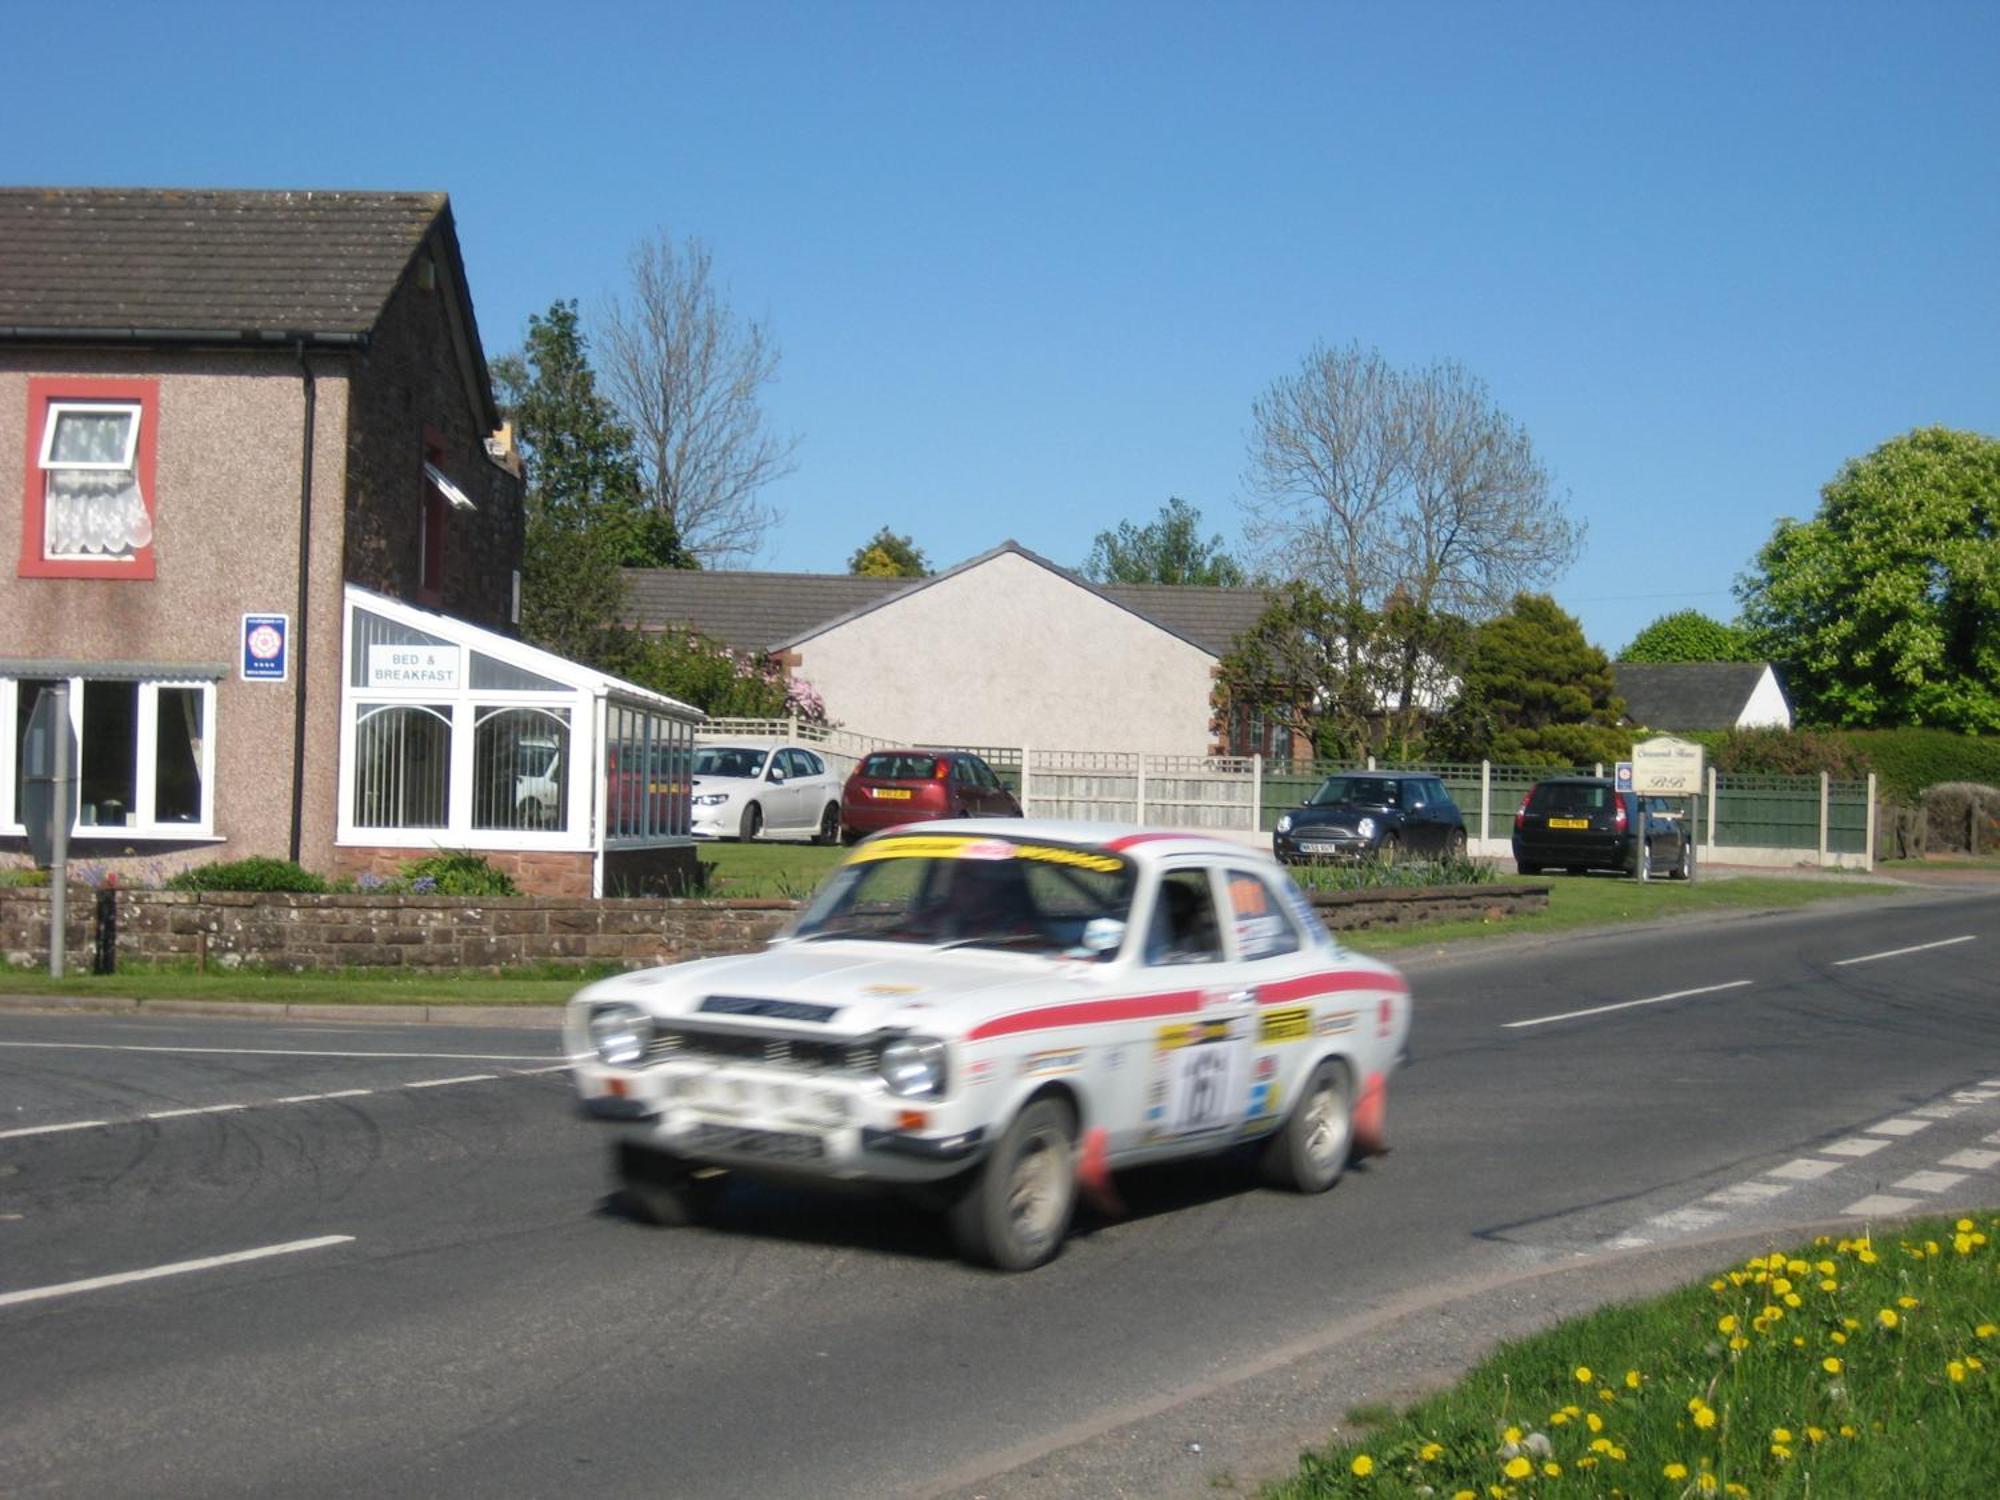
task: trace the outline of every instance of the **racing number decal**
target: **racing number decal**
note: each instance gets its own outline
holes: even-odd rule
[[[1182,1135],[1235,1125],[1242,1112],[1247,1037],[1237,1035],[1229,1020],[1214,1020],[1164,1026],[1159,1033],[1162,1089],[1151,1120],[1158,1134]]]

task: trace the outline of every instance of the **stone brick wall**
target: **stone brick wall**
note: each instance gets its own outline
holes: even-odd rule
[[[637,967],[757,949],[780,929],[797,909],[794,902],[522,897],[475,900],[440,896],[361,894],[316,895],[123,891],[117,897],[117,951],[120,959],[306,970],[351,967],[479,970],[537,963],[609,963]],[[1313,903],[1333,931],[1435,920],[1494,918],[1547,908],[1546,883],[1318,894]],[[37,888],[0,888],[0,961],[25,968],[47,964],[48,891]],[[69,966],[87,971],[96,928],[96,892],[78,886],[70,891],[67,926]]]
[[[478,970],[545,962],[618,964],[634,967],[757,949],[790,919],[796,904],[787,901],[603,900],[527,897],[470,900],[445,896],[124,891],[117,896],[117,951],[121,961],[200,962],[228,969],[247,964],[287,970],[369,967]],[[0,959],[11,965],[41,967],[47,963],[48,894],[45,889],[0,889]],[[86,970],[95,926],[95,892],[73,887],[69,898],[68,951],[71,968]]]

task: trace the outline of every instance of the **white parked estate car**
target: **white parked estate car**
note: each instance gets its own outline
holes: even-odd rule
[[[839,842],[842,779],[830,769],[819,753],[798,745],[704,745],[695,750],[692,786],[691,831],[696,838],[805,838],[821,843]]]
[[[627,1209],[657,1224],[685,1224],[704,1215],[732,1174],[812,1184],[860,1183],[912,1190],[945,1206],[958,1245],[969,1258],[1011,1270],[1035,1267],[1059,1249],[1079,1186],[1109,1196],[1111,1170],[1259,1141],[1266,1177],[1305,1193],[1327,1190],[1341,1174],[1357,1139],[1377,1134],[1387,1078],[1404,1058],[1411,1011],[1406,983],[1390,966],[1342,948],[1269,854],[1204,836],[1012,819],[940,821],[882,833],[855,847],[784,935],[757,954],[696,961],[608,978],[579,992],[565,1019],[575,1089],[586,1112],[627,1123],[613,1158]]]

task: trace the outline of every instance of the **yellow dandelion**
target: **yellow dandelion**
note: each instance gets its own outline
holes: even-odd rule
[[[1594,1456],[1587,1455],[1579,1458],[1575,1461],[1576,1468],[1580,1470],[1590,1470],[1595,1468],[1599,1460]]]
[[[1586,1415],[1585,1421],[1590,1431],[1594,1434],[1602,1432],[1604,1425],[1602,1418],[1597,1413],[1593,1412]]]
[[[1834,1331],[1829,1334],[1830,1341],[1837,1345],[1844,1345],[1847,1341],[1847,1337],[1844,1332]]]
[[[1574,1378],[1578,1383],[1587,1385],[1591,1383],[1594,1377],[1589,1367],[1584,1365],[1579,1365],[1574,1372]]]
[[[1718,1331],[1727,1334],[1735,1332],[1740,1324],[1735,1314],[1728,1314],[1719,1319],[1717,1325]]]
[[[1453,1500],[1478,1500],[1476,1493],[1468,1489],[1462,1489],[1454,1493]]]
[[[1548,1460],[1543,1463],[1543,1473],[1549,1477],[1560,1477],[1563,1471],[1561,1464],[1553,1460]]]
[[[1710,1290],[1719,1293],[1724,1292],[1727,1283],[1723,1278],[1719,1278],[1710,1283]]]
[[[1567,1424],[1570,1419],[1566,1412],[1558,1411],[1550,1414],[1549,1421],[1551,1425],[1559,1427]]]
[[[1729,1342],[1729,1349],[1739,1352],[1749,1347],[1750,1340],[1743,1336],[1739,1335],[1732,1338]]]
[[[1789,1460],[1792,1456],[1793,1452],[1792,1448],[1784,1444],[1774,1443],[1769,1447],[1772,1455],[1782,1461]]]
[[[1780,1444],[1790,1444],[1793,1440],[1790,1430],[1783,1427],[1772,1428],[1771,1437],[1773,1442]]]
[[[1967,1375],[1967,1370],[1964,1363],[1957,1360],[1949,1361],[1946,1367],[1946,1372],[1951,1380],[1955,1383],[1963,1383]]]
[[[1792,1282],[1786,1277],[1781,1276],[1773,1278],[1771,1282],[1771,1289],[1776,1294],[1782,1294],[1792,1290]]]
[[[1877,1318],[1880,1325],[1887,1329],[1893,1329],[1898,1326],[1900,1320],[1896,1310],[1884,1308],[1878,1311]]]
[[[1724,1486],[1725,1493],[1732,1497],[1739,1497],[1739,1500],[1746,1500],[1750,1493],[1747,1487],[1737,1482],[1732,1481]]]
[[[1704,1471],[1698,1477],[1696,1482],[1699,1489],[1703,1494],[1714,1494],[1718,1488],[1719,1482],[1712,1473]]]
[[[1787,1291],[1783,1296],[1783,1300],[1788,1308],[1797,1309],[1802,1306],[1802,1297],[1796,1292]]]
[[[1981,1370],[1985,1367],[1978,1358],[1971,1356],[1967,1356],[1964,1361],[1968,1369],[1976,1371]]]
[[[1522,1429],[1517,1426],[1510,1425],[1504,1429],[1502,1436],[1505,1443],[1519,1443],[1524,1435]]]
[[[1898,1306],[1906,1310],[1913,1309],[1920,1305],[1919,1299],[1909,1295],[1905,1295],[1898,1298]]]
[[[1982,1339],[1990,1339],[2000,1330],[2000,1326],[1992,1323],[1982,1323],[1975,1328],[1975,1335]]]
[[[1704,1430],[1710,1429],[1716,1425],[1717,1418],[1714,1410],[1705,1406],[1693,1413],[1693,1419],[1696,1426]]]
[[[1629,1369],[1624,1376],[1624,1384],[1629,1389],[1635,1390],[1639,1389],[1642,1383],[1641,1373],[1635,1369]]]
[[[1703,1398],[1699,1396],[1690,1397],[1687,1403],[1687,1410],[1692,1413],[1702,1410],[1707,1404]]]
[[[1803,1276],[1810,1268],[1808,1263],[1800,1259],[1789,1259],[1784,1263],[1784,1268],[1791,1276]]]
[[[1969,1255],[1974,1247],[1973,1236],[1961,1232],[1954,1237],[1953,1246],[1956,1254],[1963,1256]]]
[[[1598,1397],[1602,1402],[1609,1403],[1615,1402],[1616,1398],[1615,1392],[1608,1388],[1601,1388],[1597,1393]]]
[[[1841,1373],[1844,1367],[1841,1359],[1835,1356],[1827,1356],[1822,1361],[1822,1367],[1828,1374],[1837,1375]]]
[[[1939,1244],[1934,1240],[1926,1240],[1924,1248],[1927,1255],[1935,1257],[1941,1253]]]
[[[1970,1232],[1976,1227],[1974,1222],[1968,1218],[1962,1218],[1955,1222],[1955,1229],[1960,1232]]]
[[[1508,1478],[1518,1480],[1530,1476],[1533,1471],[1533,1463],[1525,1456],[1517,1456],[1507,1462],[1502,1471]]]
[[[1878,1255],[1871,1249],[1863,1247],[1858,1253],[1857,1258],[1864,1264],[1876,1264],[1879,1259]]]
[[[1831,1294],[1838,1290],[1839,1283],[1835,1279],[1827,1278],[1819,1282],[1819,1289],[1823,1292]]]
[[[1817,1263],[1815,1268],[1821,1275],[1830,1277],[1835,1275],[1837,1271],[1835,1262],[1828,1260],[1822,1260]]]
[[[1419,1450],[1419,1458],[1425,1462],[1436,1462],[1442,1457],[1445,1451],[1442,1445],[1434,1441],[1425,1443]]]
[[[1667,1463],[1663,1468],[1663,1476],[1672,1481],[1680,1481],[1685,1479],[1689,1473],[1685,1464],[1676,1461]]]
[[[1816,1445],[1824,1441],[1826,1434],[1824,1429],[1814,1426],[1809,1426],[1804,1429],[1809,1442]]]
[[[1857,1429],[1853,1426],[1849,1424],[1842,1424],[1838,1430],[1841,1436],[1847,1438],[1855,1438],[1858,1434]]]
[[[1368,1477],[1374,1471],[1375,1463],[1370,1455],[1363,1453],[1355,1457],[1351,1464],[1351,1472],[1358,1477]]]

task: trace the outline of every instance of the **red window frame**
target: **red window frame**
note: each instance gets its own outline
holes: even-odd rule
[[[25,578],[152,580],[156,577],[155,549],[158,520],[156,481],[159,396],[159,381],[92,378],[31,377],[28,383],[28,420],[18,576]],[[71,401],[117,401],[140,407],[140,427],[134,460],[141,497],[156,527],[156,538],[123,559],[52,559],[46,556],[46,484],[40,462],[43,436],[52,404]]]
[[[433,606],[441,604],[445,589],[449,502],[421,469],[423,499],[419,521],[417,597],[419,603]],[[424,431],[424,461],[444,471],[444,439],[436,430],[426,427]]]

